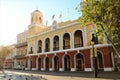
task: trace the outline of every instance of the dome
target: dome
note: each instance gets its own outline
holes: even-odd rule
[[[42,16],[42,12],[37,9],[31,13],[33,14],[31,15],[35,15],[38,14]]]
[[[33,12],[40,12],[38,9]]]

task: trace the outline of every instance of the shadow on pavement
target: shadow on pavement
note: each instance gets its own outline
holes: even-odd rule
[[[92,72],[77,72],[63,71],[62,72],[56,71],[51,71],[53,72],[47,71],[30,71],[16,70],[6,70],[9,71],[14,72],[27,73],[38,74],[43,75],[47,75],[60,76],[64,76],[73,77],[77,77],[90,78],[94,78],[94,73]],[[107,79],[116,80],[120,80],[120,72],[113,72],[115,71],[108,72],[104,72],[100,71],[98,74],[98,78],[96,79]]]

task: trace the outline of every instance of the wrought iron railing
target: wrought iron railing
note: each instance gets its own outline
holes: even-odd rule
[[[14,46],[17,48],[27,46],[27,42],[21,42],[23,43],[19,43]]]
[[[55,47],[54,46],[53,51],[55,51],[59,50],[59,47]]]
[[[49,52],[51,50],[49,49],[45,49],[45,52]]]
[[[33,51],[29,51],[29,54],[33,54]]]
[[[63,46],[63,49],[70,49],[70,45],[65,45],[67,46]]]
[[[25,58],[26,54],[20,54],[22,55],[17,55],[13,57],[15,58]]]
[[[74,48],[83,47],[82,43],[80,44],[74,44]]]
[[[43,50],[38,50],[37,53],[41,53],[42,51]]]

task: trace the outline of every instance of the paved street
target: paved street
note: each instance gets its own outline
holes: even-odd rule
[[[120,72],[99,72],[98,77],[99,78],[94,78],[93,76],[93,72],[47,72],[33,71],[29,71],[15,70],[7,70],[4,72],[9,73],[13,73],[21,75],[30,75],[34,77],[39,77],[46,78],[48,80],[120,80]],[[32,80],[36,80],[38,79],[34,79]]]
[[[45,80],[47,79],[37,76],[30,75],[20,74],[16,74],[12,71],[5,71],[5,73],[4,73],[0,71],[0,80]]]

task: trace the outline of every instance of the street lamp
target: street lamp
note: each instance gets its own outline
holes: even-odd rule
[[[98,70],[97,61],[97,57],[95,56],[94,43],[94,39],[91,40],[92,49],[93,57],[92,55],[93,65],[94,77],[95,78],[97,78]]]

